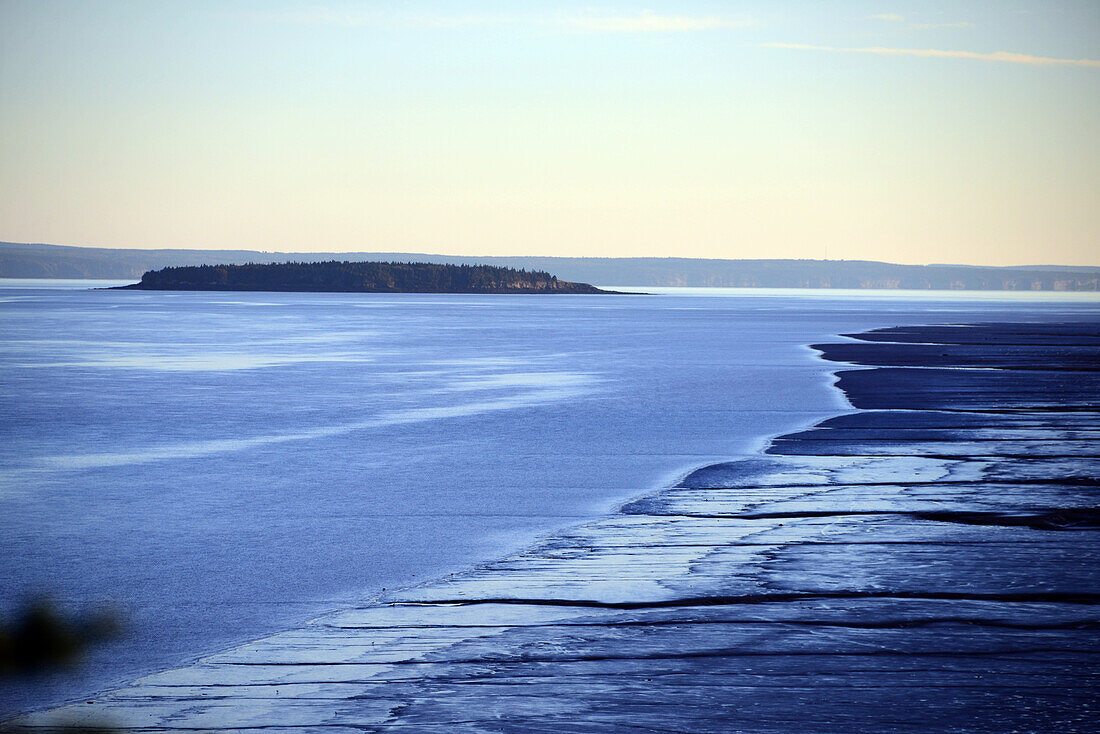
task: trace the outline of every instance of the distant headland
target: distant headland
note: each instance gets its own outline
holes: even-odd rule
[[[121,287],[128,289],[155,290],[383,293],[572,294],[600,294],[613,293],[588,284],[563,281],[545,271],[531,271],[485,265],[460,265],[414,262],[355,262],[334,260],[322,262],[251,263],[240,265],[209,265],[170,267],[144,272],[139,283]]]
[[[550,272],[567,281],[613,287],[639,288],[669,286],[710,287],[973,290],[1056,291],[1100,291],[1100,267],[1047,265],[1023,266],[914,265],[848,260],[754,260],[674,258],[591,258],[520,256],[464,256],[390,252],[295,253],[240,250],[156,249],[120,249],[0,242],[0,278],[136,279],[146,271],[169,267],[192,266],[215,262],[236,264],[334,260],[357,261],[419,262],[456,265],[473,264]]]

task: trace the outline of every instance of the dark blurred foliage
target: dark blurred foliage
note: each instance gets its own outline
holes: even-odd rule
[[[123,629],[118,615],[103,610],[74,615],[63,614],[47,599],[38,599],[28,603],[10,619],[0,620],[0,686],[4,679],[17,676],[30,677],[76,666],[91,646],[118,637]],[[32,731],[38,734],[114,734],[118,731],[106,723],[72,723],[58,722],[49,726],[28,728],[12,723],[0,724],[0,734],[12,734]]]
[[[120,734],[118,730],[106,724],[101,725],[76,723],[72,724],[59,723],[45,728],[41,727],[27,728],[9,727],[0,724],[0,734],[32,734],[79,734]]]
[[[48,599],[38,599],[29,603],[10,620],[0,621],[0,676],[28,675],[77,664],[90,645],[117,637],[122,631],[118,616],[109,612],[101,611],[69,616],[62,614]]]

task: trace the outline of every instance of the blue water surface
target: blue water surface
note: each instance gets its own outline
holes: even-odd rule
[[[519,549],[541,534],[606,513],[623,500],[666,485],[694,467],[758,451],[765,440],[848,408],[831,383],[834,366],[820,361],[806,345],[872,327],[939,322],[1096,319],[1100,308],[1095,298],[923,293],[671,290],[632,296],[516,296],[143,292],[88,289],[85,283],[0,283],[0,610],[6,615],[29,596],[47,593],[71,610],[107,603],[124,613],[127,636],[95,652],[78,673],[9,685],[0,692],[0,713],[68,701],[290,626],[392,589],[444,575]]]

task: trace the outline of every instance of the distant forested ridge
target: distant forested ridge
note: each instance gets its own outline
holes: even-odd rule
[[[562,281],[545,271],[530,271],[484,265],[460,265],[408,262],[373,262],[328,261],[322,262],[252,263],[240,265],[210,265],[171,267],[144,273],[139,284],[123,287],[147,290],[330,292],[382,293],[544,293],[587,294],[609,293],[587,284]]]
[[[581,258],[524,256],[504,257],[457,256],[407,253],[286,253],[239,250],[117,249],[0,242],[0,278],[91,278],[136,280],[147,270],[215,262],[236,264],[328,260],[351,261],[413,261],[442,264],[477,264],[550,272],[567,281],[613,286],[649,287],[654,286],[972,290],[1100,291],[1100,267],[1060,266],[997,267],[953,265],[905,265],[871,261],[803,260],[748,260],[677,258]]]

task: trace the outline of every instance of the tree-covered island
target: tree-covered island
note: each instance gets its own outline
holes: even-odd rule
[[[612,293],[587,284],[562,281],[549,273],[483,265],[457,265],[409,262],[353,262],[327,261],[314,263],[292,262],[271,264],[213,265],[170,267],[144,273],[139,283],[123,288],[150,290],[245,291],[393,293],[544,293],[591,294]]]

